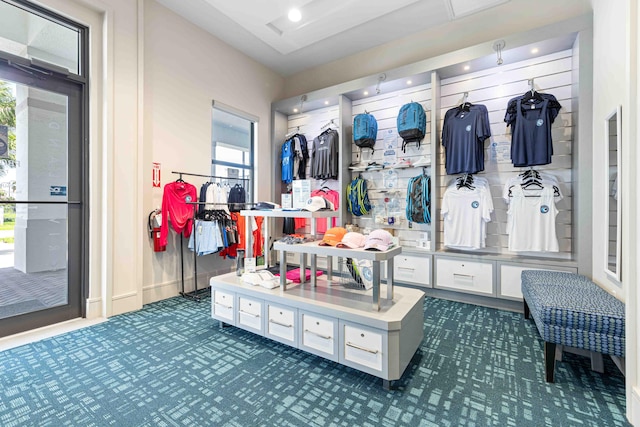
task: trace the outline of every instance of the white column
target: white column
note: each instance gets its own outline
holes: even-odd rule
[[[67,101],[65,96],[23,86],[18,86],[16,96],[16,200],[66,201],[67,177],[67,134]],[[17,204],[16,209],[15,244],[15,268],[26,273],[56,270],[66,268],[67,262],[67,205]]]

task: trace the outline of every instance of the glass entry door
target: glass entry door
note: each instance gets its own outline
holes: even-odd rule
[[[0,127],[0,337],[82,316],[83,216],[82,87],[51,74],[40,76],[38,72],[0,62]]]

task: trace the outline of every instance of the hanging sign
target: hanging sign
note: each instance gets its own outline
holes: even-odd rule
[[[310,198],[311,188],[311,184],[310,180],[295,180],[292,182],[293,186],[293,208],[300,209],[306,207],[307,200]]]
[[[156,162],[153,163],[152,174],[152,183],[154,188],[158,187],[158,189],[161,185],[161,167],[160,169],[161,164]]]

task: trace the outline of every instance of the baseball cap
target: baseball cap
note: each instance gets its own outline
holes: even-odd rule
[[[353,249],[357,248],[361,248],[364,246],[366,238],[364,235],[358,232],[347,232],[343,237],[340,243],[337,244],[336,247],[341,248],[349,248]]]
[[[388,231],[379,229],[373,231],[367,236],[364,247],[365,250],[385,251],[393,246],[393,242],[392,235]]]
[[[343,237],[347,232],[345,228],[341,227],[335,227],[328,229],[325,233],[323,238],[319,245],[324,246],[335,246],[342,241]]]
[[[303,210],[314,212],[321,210],[334,210],[333,204],[324,198],[320,196],[311,196],[307,201]]]

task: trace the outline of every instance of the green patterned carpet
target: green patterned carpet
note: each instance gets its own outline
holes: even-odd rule
[[[588,358],[568,355],[556,368],[556,384],[544,383],[542,343],[533,323],[520,314],[429,298],[425,300],[425,339],[395,391],[384,391],[380,379],[235,328],[220,329],[218,322],[211,319],[209,299],[200,303],[174,298],[146,306],[141,311],[113,317],[108,322],[0,353],[0,426],[7,426],[344,426],[516,426],[626,426],[625,413],[624,378],[607,357],[604,375],[590,371]]]

